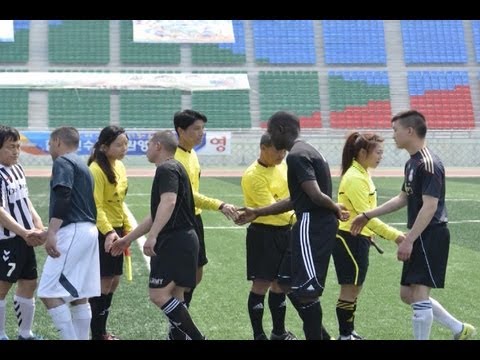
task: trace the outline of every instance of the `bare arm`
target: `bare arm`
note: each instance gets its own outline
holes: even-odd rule
[[[125,236],[123,238],[115,240],[111,246],[110,250],[111,256],[120,256],[123,252],[132,242],[148,232],[152,226],[152,220],[149,214],[138,226]]]
[[[402,191],[401,193],[376,208],[360,214],[355,217],[352,221],[350,231],[354,236],[358,235],[370,219],[399,210],[400,209],[407,205],[407,194]]]
[[[307,180],[309,181],[304,181],[301,185],[302,190],[304,191],[315,204],[321,207],[332,210],[332,211],[337,212],[338,208],[336,203],[328,196],[322,192],[316,180]]]
[[[399,210],[407,205],[407,194],[402,191],[396,196],[379,206],[365,213],[369,218],[378,217]]]
[[[411,229],[406,235],[405,239],[400,245],[398,249],[397,256],[398,260],[404,261],[408,260],[410,257],[414,242],[419,237],[429,224],[433,217],[437,209],[438,205],[438,198],[427,195],[422,196],[423,203],[422,207],[419,212]]]
[[[24,239],[26,239],[29,232],[29,231],[22,226],[18,223],[15,220],[4,208],[0,207],[0,224],[5,228],[11,231]]]
[[[174,210],[177,199],[177,194],[172,192],[166,192],[161,194],[160,201],[157,210],[156,215],[146,241],[144,245],[144,254],[148,256],[155,256],[156,254],[154,250],[157,240],[158,234],[160,233],[171,217]]]
[[[246,207],[238,209],[239,213],[238,219],[234,222],[238,225],[243,225],[247,223],[251,222],[260,216],[276,215],[293,209],[293,202],[289,199],[291,198],[287,198],[270,205],[258,208],[254,208]]]

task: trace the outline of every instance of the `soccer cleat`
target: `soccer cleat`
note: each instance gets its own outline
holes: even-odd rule
[[[286,331],[285,333],[281,335],[277,335],[272,332],[270,338],[270,340],[297,340],[297,339],[294,334],[293,335],[290,331]]]
[[[111,333],[107,333],[107,334],[102,335],[103,340],[120,340],[120,338],[119,338],[115,335]]]
[[[5,340],[9,340],[8,336],[7,335],[3,335],[1,336],[0,337],[0,341]]]
[[[454,340],[467,340],[476,335],[476,328],[472,325],[467,323],[463,323],[462,326],[462,330],[458,333],[454,335]]]
[[[354,331],[353,330],[351,334],[346,336],[344,335],[340,335],[338,339],[339,340],[364,340],[364,338],[359,335]]]
[[[263,333],[262,333],[258,335],[253,339],[256,340],[268,340],[267,336]]]
[[[33,334],[31,335],[33,336],[25,337],[24,337],[20,335],[19,334],[17,340],[44,340],[43,337]]]

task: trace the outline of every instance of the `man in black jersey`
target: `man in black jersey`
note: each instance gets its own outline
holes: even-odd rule
[[[192,320],[187,308],[184,304],[184,293],[195,286],[199,244],[196,228],[193,194],[189,178],[183,165],[173,158],[179,142],[171,131],[162,131],[154,134],[148,143],[147,157],[150,162],[155,163],[157,167],[152,186],[150,208],[150,215],[130,233],[121,239],[114,242],[111,249],[111,254],[115,256],[120,255],[130,244],[134,240],[148,232],[147,238],[143,248],[144,254],[151,257],[150,263],[149,290],[150,300],[165,313],[171,324],[184,334],[184,339],[200,340],[205,339]]]
[[[403,262],[400,293],[402,301],[411,306],[413,311],[412,323],[415,340],[429,340],[432,323],[434,319],[451,330],[455,340],[462,340],[472,337],[475,333],[475,329],[472,325],[460,322],[445,310],[440,303],[430,297],[430,289],[435,288],[444,288],[450,240],[450,234],[447,225],[448,220],[445,204],[445,169],[439,157],[426,147],[425,140],[427,129],[425,117],[419,111],[411,110],[395,115],[391,120],[394,133],[393,137],[398,148],[407,150],[410,155],[404,170],[404,180],[400,194],[378,207],[357,216],[352,222],[351,233],[356,236],[371,218],[387,214],[407,206],[408,221],[407,226],[409,230],[405,238],[398,247],[397,258]]]
[[[297,220],[292,229],[291,294],[298,302],[297,310],[303,321],[303,327],[306,340],[322,340],[322,311],[319,299],[323,292],[325,280],[338,226],[338,219],[346,220],[348,215],[343,206],[332,201],[332,184],[329,166],[326,160],[311,144],[299,139],[300,125],[298,117],[290,112],[279,111],[270,117],[267,129],[273,144],[279,150],[284,149],[290,151],[286,159],[288,168],[287,177],[290,197],[269,206],[255,209],[246,207],[238,222],[240,224],[252,221],[259,216],[278,214],[294,208]]]

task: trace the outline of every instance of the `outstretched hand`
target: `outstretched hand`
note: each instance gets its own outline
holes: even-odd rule
[[[255,212],[255,209],[248,207],[238,208],[238,213],[239,215],[237,220],[235,220],[235,224],[239,225],[243,225],[248,223],[251,222],[257,218],[257,216]]]
[[[233,221],[235,221],[237,220],[239,215],[237,209],[235,205],[229,204],[224,204],[221,210],[220,211],[229,219]]]
[[[351,226],[350,231],[353,236],[357,236],[368,222],[369,220],[362,214],[358,214],[353,220]]]

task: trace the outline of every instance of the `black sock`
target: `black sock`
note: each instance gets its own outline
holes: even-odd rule
[[[91,311],[92,315],[90,327],[91,329],[91,335],[93,340],[101,340],[104,334],[103,329],[103,315],[105,307],[106,295],[102,294],[101,296],[89,298],[89,302],[91,307]]]
[[[349,336],[354,329],[354,320],[355,314],[356,302],[351,302],[339,299],[338,299],[336,307],[336,311],[339,327],[339,332],[341,336]]]
[[[187,307],[188,309],[192,300],[193,294],[193,293],[195,289],[196,288],[192,288],[189,292],[185,292],[184,295],[184,302]]]
[[[286,295],[283,293],[275,293],[270,290],[268,298],[268,303],[271,314],[273,326],[272,332],[276,335],[281,335],[286,333],[285,325],[286,305],[285,298],[286,300]]]
[[[176,327],[186,334],[190,339],[195,340],[203,340],[204,337],[196,326],[191,318],[189,313],[187,307],[176,298],[172,297],[160,308],[165,314],[174,326]]]
[[[297,296],[293,293],[291,292],[287,295],[292,304],[297,311],[299,315],[303,322],[301,307],[301,304]],[[322,340],[330,340],[331,336],[326,329],[322,323],[321,331],[322,335]]]
[[[264,334],[263,325],[264,303],[265,295],[261,295],[250,292],[248,300],[248,310],[255,340],[259,335]]]
[[[169,330],[168,339],[171,340],[187,340],[186,335],[184,332],[179,329],[169,320],[170,326],[169,325]],[[184,305],[188,307],[184,302]]]
[[[107,325],[106,327],[108,316],[109,316],[110,308],[112,303],[113,293],[110,293],[104,296],[106,297],[105,303],[104,314],[102,318],[103,323],[102,324],[102,328],[104,332],[104,334],[107,334],[107,329],[106,331]]]
[[[322,311],[319,299],[312,302],[302,304],[300,308],[301,316],[303,323],[303,328],[305,335],[305,340],[322,340]]]

